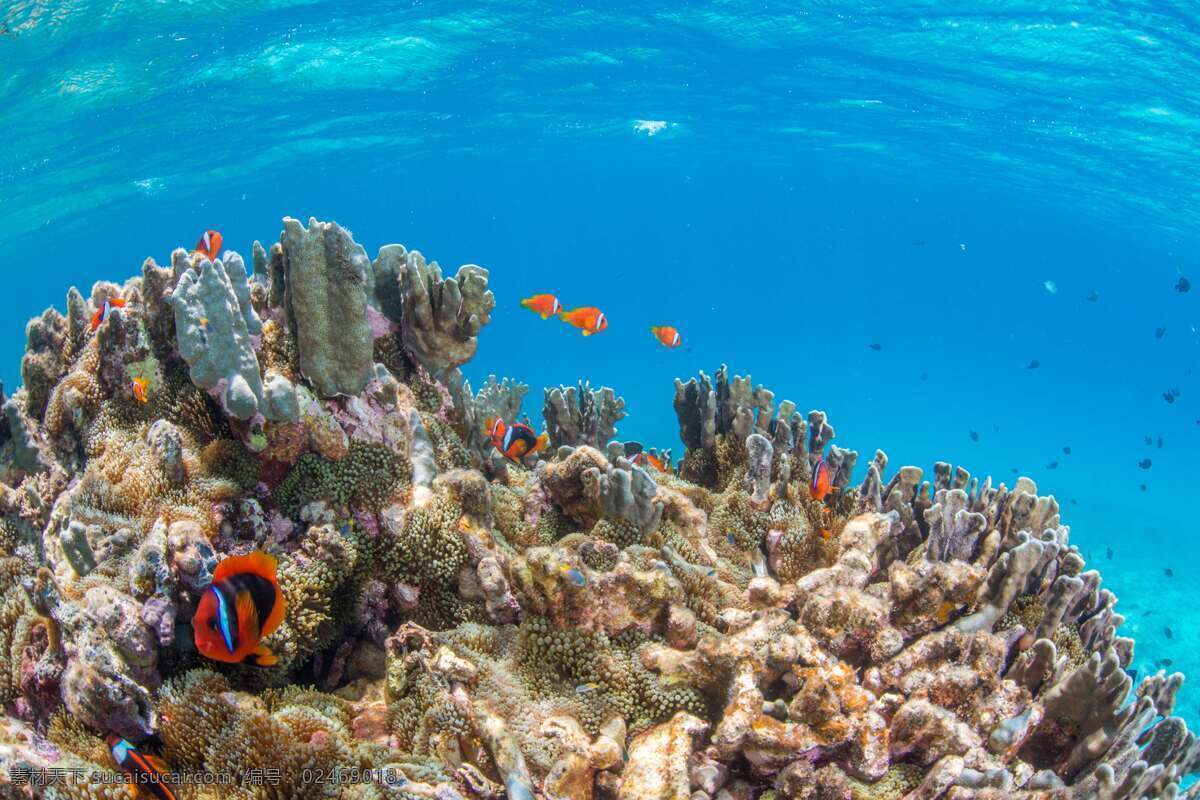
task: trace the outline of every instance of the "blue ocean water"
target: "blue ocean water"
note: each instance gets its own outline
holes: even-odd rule
[[[1196,367],[1199,290],[1177,292],[1180,276],[1198,280],[1196,219],[1200,213],[1200,11],[1186,3],[889,2],[796,4],[729,0],[677,4],[253,2],[8,2],[0,6],[0,239],[6,284],[0,326],[0,378],[16,387],[26,319],[64,301],[67,286],[127,277],[214,227],[242,254],[254,240],[275,241],[283,215],[338,220],[372,253],[397,240],[452,269],[471,262],[488,267],[499,306],[466,373],[477,386],[489,372],[515,377],[533,386],[526,411],[537,416],[543,388],[585,379],[617,389],[630,410],[619,436],[680,450],[671,403],[674,379],[726,364],[802,407],[826,409],[844,447],[886,450],[894,466],[946,460],[1010,483],[1020,472],[1060,499],[1074,539],[1119,597],[1142,673],[1162,664],[1200,676],[1195,497],[1200,391]],[[519,308],[519,297],[541,291],[606,311],[610,329],[589,339]],[[676,325],[686,346],[669,352],[650,338],[650,324]],[[1196,721],[1200,691],[1185,688],[1179,709]]]

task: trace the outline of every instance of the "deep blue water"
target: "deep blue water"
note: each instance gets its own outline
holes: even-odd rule
[[[10,2],[0,8],[0,252],[8,285],[0,318],[0,378],[16,386],[25,319],[63,301],[67,287],[134,275],[147,255],[163,262],[209,227],[223,231],[227,247],[248,254],[252,240],[275,241],[283,215],[338,220],[373,254],[383,243],[400,242],[451,268],[474,262],[490,269],[498,307],[467,372],[476,386],[491,371],[530,383],[528,412],[538,413],[542,387],[584,379],[616,388],[631,411],[619,434],[680,451],[671,404],[674,378],[728,364],[802,407],[826,409],[844,447],[887,451],[894,466],[947,460],[1011,483],[1016,469],[1059,498],[1076,541],[1120,597],[1142,672],[1163,660],[1200,676],[1195,510],[1200,394],[1196,365],[1199,291],[1175,292],[1181,274],[1198,281],[1196,220],[1200,211],[1200,16],[1189,3],[819,3],[800,13],[783,3],[584,4],[497,3],[307,3]],[[610,330],[589,339],[519,308],[519,297],[541,291],[607,312]],[[686,347],[667,352],[649,336],[651,323],[678,326]],[[1187,688],[1181,706],[1195,721],[1199,692]]]

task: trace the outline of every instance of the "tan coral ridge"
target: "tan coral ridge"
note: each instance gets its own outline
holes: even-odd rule
[[[1120,636],[1116,600],[1069,542],[1056,502],[1023,478],[1009,490],[946,464],[887,472],[887,456],[877,451],[860,485],[850,483],[858,454],[838,447],[824,412],[807,413],[726,369],[676,386],[675,406],[686,451],[677,476],[630,462],[641,445],[611,441],[625,405],[610,389],[548,389],[545,402],[556,451],[516,466],[496,457],[478,428],[487,416],[518,417],[526,386],[492,378],[475,394],[460,373],[494,307],[485,270],[469,264],[451,278],[415,251],[389,244],[373,259],[337,224],[287,220],[279,244],[252,248],[253,276],[234,252],[214,262],[177,250],[166,269],[148,260],[138,278],[68,295],[66,316],[52,309],[30,323],[23,388],[3,403],[0,440],[0,693],[8,711],[0,756],[3,767],[64,768],[92,778],[35,788],[0,784],[8,794],[54,798],[122,797],[102,736],[118,732],[160,755],[179,773],[220,782],[179,786],[180,798],[465,798],[641,800],[773,798],[1168,798],[1181,796],[1180,780],[1200,765],[1195,738],[1172,712],[1182,675],[1127,676],[1134,642]],[[281,662],[270,670],[203,661],[191,642],[190,617],[220,558],[259,548],[276,554],[288,607],[284,623],[267,641]],[[821,504],[808,495],[809,476],[824,455],[837,490]],[[126,300],[93,335],[87,323],[96,308],[115,296]],[[146,377],[150,403],[137,403],[128,383]],[[318,278],[333,299],[299,290]]]

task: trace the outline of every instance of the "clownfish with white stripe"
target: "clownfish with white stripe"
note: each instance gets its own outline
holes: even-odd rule
[[[556,316],[563,310],[560,302],[553,294],[538,294],[521,300],[520,305],[525,308],[536,313],[544,320],[548,319],[552,316]]]
[[[558,313],[559,319],[580,330],[583,336],[587,337],[605,330],[608,326],[607,316],[596,307],[582,307]]]
[[[243,556],[232,556],[225,559],[215,568],[211,585],[204,593],[192,621],[195,644],[202,655],[213,660],[229,663],[245,662],[258,666],[272,666],[279,660],[262,642],[284,619],[285,601],[276,576],[277,560],[266,552],[256,551]]]
[[[126,308],[126,301],[122,298],[116,296],[105,301],[99,309],[94,314],[91,321],[91,331],[94,333],[109,317],[114,308]]]
[[[678,348],[681,344],[681,336],[677,329],[671,326],[652,326],[650,330],[659,343],[668,348]]]
[[[818,502],[822,501],[831,493],[839,490],[832,484],[833,479],[832,472],[827,461],[822,455],[813,469],[810,485],[810,496]]]
[[[221,250],[223,239],[222,235],[218,231],[212,230],[206,230],[198,242],[193,253],[202,255],[210,261],[215,261]]]
[[[495,448],[507,459],[518,464],[524,457],[545,450],[549,443],[548,433],[544,433],[539,436],[527,425],[518,422],[507,426],[501,418],[488,418],[485,424],[490,438]]]
[[[144,753],[128,740],[114,734],[110,734],[105,738],[115,763],[127,774],[131,798],[155,798],[159,800],[177,800],[177,795],[171,787],[170,772],[164,762],[155,756]]]

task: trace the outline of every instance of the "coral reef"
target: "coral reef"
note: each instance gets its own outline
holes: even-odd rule
[[[668,455],[613,440],[625,405],[610,389],[548,388],[543,413],[554,448],[513,465],[498,457],[484,429],[487,417],[518,420],[528,386],[492,376],[474,393],[462,373],[494,305],[485,270],[468,264],[451,278],[402,245],[385,245],[373,263],[344,227],[286,219],[280,243],[253,247],[253,277],[233,251],[214,261],[176,250],[167,269],[150,260],[124,285],[101,283],[29,323],[21,389],[0,402],[0,698],[7,714],[0,740],[0,797],[127,798],[104,737],[125,736],[190,780],[176,787],[184,800],[318,798],[349,800],[606,800],[1129,799],[1199,796],[1181,783],[1200,768],[1200,744],[1173,711],[1183,675],[1129,676],[1134,641],[1121,636],[1117,600],[1071,544],[1056,501],[1023,477],[1010,488],[946,463],[893,468],[880,450],[854,476],[858,453],[832,444],[835,433],[824,412],[798,409],[725,368],[676,385],[675,407],[685,452],[676,472]],[[222,559],[256,550],[275,555],[286,613],[264,643],[279,657],[269,668],[206,661],[193,645],[192,618]],[[810,477],[824,458],[833,491],[813,491]],[[99,306],[124,300],[93,333],[87,323]],[[143,377],[151,390],[144,404],[129,391],[130,377]],[[60,778],[42,786],[16,777],[56,769]]]

